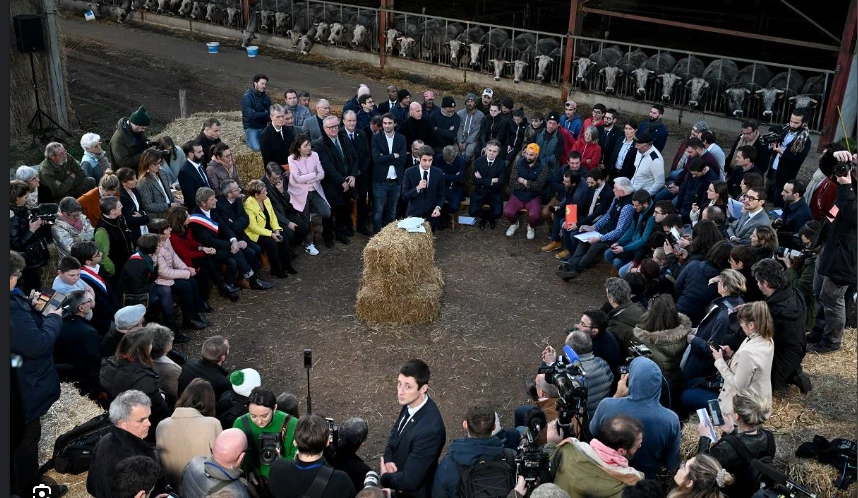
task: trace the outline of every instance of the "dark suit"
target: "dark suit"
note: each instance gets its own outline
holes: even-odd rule
[[[434,401],[430,397],[423,407],[408,420],[407,406],[403,406],[397,419],[392,428],[384,455],[385,461],[395,463],[398,470],[394,473],[385,473],[380,478],[380,485],[398,491],[397,498],[429,498],[439,457],[446,442],[446,432],[442,417]],[[399,425],[404,422],[404,425],[400,431]]]
[[[498,157],[490,166],[486,156],[481,156],[474,161],[473,171],[480,174],[481,178],[477,178],[472,174],[472,181],[473,187],[469,211],[469,215],[473,217],[484,217],[484,212],[482,208],[483,204],[489,204],[490,208],[487,216],[487,220],[496,220],[501,216],[503,204],[502,196],[505,185],[504,174],[506,170],[506,162]],[[497,178],[498,182],[492,183],[492,178]]]
[[[770,186],[769,197],[777,208],[783,206],[783,198],[779,195],[786,183],[797,177],[799,171],[811,148],[812,140],[808,136],[803,145],[802,150],[795,154],[792,149],[793,143],[788,144],[778,162],[778,167],[776,171],[772,169],[778,154],[774,151],[771,156],[771,164],[767,172],[768,177],[773,181],[773,185]]]
[[[234,285],[236,280],[236,270],[240,271],[244,276],[252,270],[240,249],[236,254],[231,254],[231,238],[239,239],[229,226],[228,220],[221,220],[217,209],[211,210],[209,218],[197,207],[193,209],[193,214],[206,218],[218,225],[217,232],[203,223],[198,223],[192,216],[189,226],[194,239],[203,247],[211,247],[215,249],[218,262],[226,264],[227,268],[224,278],[224,282],[230,285]]]
[[[352,134],[353,138],[349,138],[349,131],[343,130],[344,133],[354,149],[357,163],[358,175],[356,178],[357,206],[357,226],[361,229],[365,229],[370,218],[370,209],[372,197],[372,190],[371,186],[372,180],[372,158],[370,142],[367,133],[363,130],[356,128]]]
[[[393,104],[389,101],[385,101],[378,105],[377,108],[378,112],[380,115],[384,115],[386,113],[390,112],[391,108],[395,106],[398,102],[399,101],[393,101]]]
[[[260,138],[261,153],[263,160],[263,165],[267,165],[270,161],[282,165],[288,164],[289,150],[295,138],[292,127],[285,126],[281,128],[281,132],[276,131],[270,122],[262,132]]]
[[[317,152],[320,161],[324,170],[325,176],[321,183],[327,200],[331,207],[332,217],[323,220],[323,237],[327,244],[334,240],[335,232],[344,234],[352,230],[351,213],[352,202],[357,193],[355,188],[344,189],[343,184],[349,176],[357,179],[358,173],[358,159],[355,151],[345,132],[341,130],[338,134],[338,138],[342,151],[342,155],[330,137],[326,134],[312,142],[313,151]]]
[[[444,201],[444,184],[443,171],[436,167],[430,167],[428,184],[425,189],[418,191],[417,186],[422,181],[423,171],[419,166],[412,166],[406,170],[402,187],[402,199],[407,202],[406,216],[422,217],[428,220],[434,232],[439,227],[440,217],[430,216],[436,207],[440,207]]]
[[[628,148],[625,155],[622,160],[621,165],[621,169],[616,169],[616,164],[623,147],[624,135],[621,135],[611,148],[610,156],[606,155],[604,163],[607,179],[612,183],[615,178],[622,177],[630,179],[634,176],[635,170],[635,161],[637,152],[633,142]]]
[[[127,227],[131,230],[132,234],[131,239],[135,248],[137,241],[141,235],[141,226],[147,225],[149,221],[149,217],[145,213],[142,206],[142,197],[140,191],[136,188],[132,189],[137,201],[140,205],[139,212],[143,214],[142,216],[133,216],[133,213],[138,210],[131,198],[131,197],[124,187],[120,187],[120,193],[119,197],[122,205],[122,214],[125,220]]]
[[[604,165],[607,159],[611,157],[614,148],[620,140],[621,142],[624,137],[623,128],[619,127],[615,124],[609,132],[605,132],[604,126],[599,126],[597,127],[600,133],[599,143],[601,148],[602,155],[601,156],[601,161]]]
[[[219,196],[216,209],[219,220],[220,227],[228,226],[236,238],[247,243],[247,247],[238,252],[242,252],[245,258],[251,267],[257,272],[261,266],[261,262],[259,257],[262,252],[262,248],[256,243],[252,242],[244,230],[249,226],[250,220],[246,212],[241,199],[237,199],[230,203],[224,195]]]
[[[302,128],[303,133],[309,134],[312,141],[320,138],[324,135],[323,128],[317,115],[314,115],[310,117],[305,119]]]
[[[404,136],[394,132],[392,147],[388,146],[386,135],[382,132],[371,136],[371,151],[374,164],[372,170],[372,187],[374,195],[373,223],[376,234],[386,225],[396,218],[397,203],[401,196],[401,186],[404,175],[407,157],[407,146]],[[390,166],[394,167],[396,179],[391,181],[387,179]],[[393,154],[399,154],[398,159]]]
[[[196,206],[195,196],[199,188],[204,187],[210,187],[204,168],[202,174],[192,165],[190,161],[186,160],[182,166],[178,174],[178,179],[182,192],[184,205],[191,212]]]
[[[107,334],[113,321],[115,313],[122,307],[116,292],[112,292],[111,284],[109,282],[109,277],[102,266],[98,273],[99,280],[88,272],[81,269],[80,278],[93,289],[95,296],[95,305],[90,323],[99,333],[102,337]]]

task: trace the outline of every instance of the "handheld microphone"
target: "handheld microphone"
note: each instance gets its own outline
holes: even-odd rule
[[[543,411],[538,407],[532,407],[527,412],[525,418],[525,426],[530,430],[526,432],[528,438],[537,436],[547,424],[547,420]]]
[[[575,351],[568,345],[564,345],[564,352],[571,366],[572,365],[577,366],[581,373],[581,375],[586,375],[586,372],[584,370],[579,357]]]

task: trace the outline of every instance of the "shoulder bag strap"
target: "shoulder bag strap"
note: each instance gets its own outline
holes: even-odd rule
[[[323,464],[320,468],[313,483],[306,493],[302,498],[321,498],[328,484],[333,473],[333,468]]]
[[[748,464],[755,459],[746,446],[742,440],[737,436],[731,434],[727,434],[722,436],[722,440],[728,443],[739,455],[743,459],[745,464]]]

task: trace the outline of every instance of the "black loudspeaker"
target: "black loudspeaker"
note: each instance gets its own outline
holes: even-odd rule
[[[19,15],[14,17],[14,23],[17,51],[24,53],[32,53],[43,52],[45,48],[42,17],[35,15]]]

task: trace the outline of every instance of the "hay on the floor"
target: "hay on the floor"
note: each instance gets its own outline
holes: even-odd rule
[[[390,295],[380,288],[371,284],[363,285],[358,292],[356,310],[358,316],[362,321],[369,323],[424,324],[434,322],[439,316],[442,285],[429,283],[415,285],[409,293]]]
[[[51,407],[46,415],[41,418],[42,431],[39,446],[39,465],[44,464],[52,456],[56,439],[76,426],[80,425],[105,412],[104,410],[86,396],[81,395],[77,388],[71,383],[61,383],[61,396]]]

